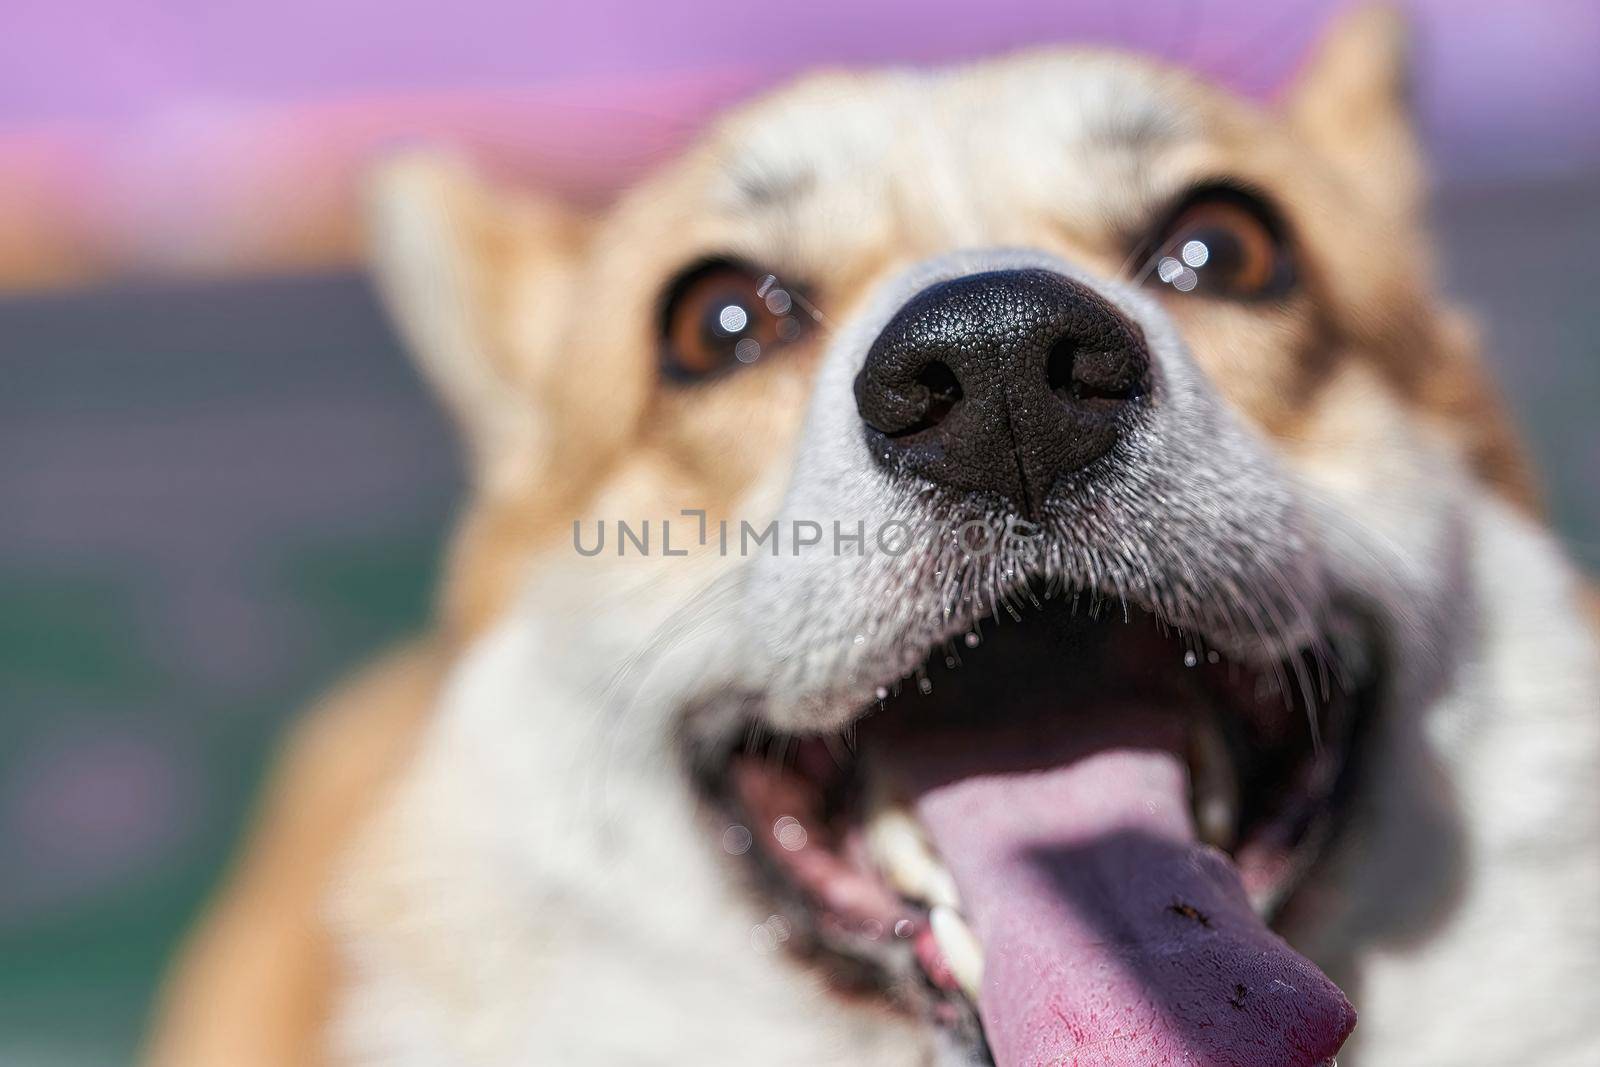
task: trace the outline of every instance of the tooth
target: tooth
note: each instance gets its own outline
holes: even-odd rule
[[[929,918],[932,934],[950,969],[951,974],[966,995],[974,1004],[978,1002],[984,967],[981,947],[975,935],[960,914],[952,908],[942,905],[935,905],[930,909]]]
[[[879,803],[868,821],[866,831],[869,849],[892,887],[905,896],[931,905],[960,906],[953,878],[933,853],[916,821],[906,809],[887,803]]]
[[[1233,845],[1238,813],[1237,779],[1229,750],[1218,724],[1208,717],[1192,735],[1190,764],[1194,807],[1197,830],[1202,841],[1225,850]]]

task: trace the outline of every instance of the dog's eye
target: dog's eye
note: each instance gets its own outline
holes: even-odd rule
[[[1277,297],[1288,291],[1293,279],[1291,259],[1280,229],[1267,206],[1252,196],[1230,189],[1214,189],[1191,196],[1151,243],[1158,251],[1149,280],[1182,292],[1242,299]]]
[[[731,261],[717,260],[690,269],[668,288],[661,319],[661,363],[664,374],[679,380],[693,380],[759,361],[780,346],[800,337],[809,318],[797,304],[795,296],[774,277]]]

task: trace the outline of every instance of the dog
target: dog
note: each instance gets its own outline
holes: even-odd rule
[[[1543,525],[1521,449],[1478,359],[1471,324],[1436,293],[1421,226],[1425,182],[1404,102],[1404,34],[1391,14],[1363,9],[1338,22],[1281,103],[1262,109],[1141,58],[1093,51],[1038,51],[946,70],[815,75],[724,117],[686,154],[593,218],[488,183],[459,161],[422,154],[385,167],[370,195],[375,277],[412,350],[461,428],[473,490],[449,557],[437,633],[366,672],[306,722],[283,760],[253,845],[174,972],[149,1054],[152,1063],[973,1064],[1439,1065],[1600,1063],[1600,795],[1600,655],[1588,586]]]

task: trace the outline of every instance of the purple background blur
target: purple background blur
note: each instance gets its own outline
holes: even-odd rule
[[[287,0],[265,5],[218,4],[204,0],[63,0],[11,6],[0,41],[0,128],[50,124],[141,123],[165,116],[300,104],[343,97],[560,87],[581,104],[584,87],[609,100],[618,83],[645,86],[688,78],[747,85],[769,82],[815,64],[938,60],[984,54],[1033,42],[1088,41],[1117,44],[1170,57],[1242,90],[1263,94],[1281,83],[1339,0],[1144,0],[1111,4],[996,0],[974,5],[946,0],[815,0],[802,4],[717,0],[662,4],[599,0],[570,4],[482,0],[440,6],[411,0]],[[1440,162],[1448,175],[1477,178],[1590,165],[1600,159],[1600,7],[1591,0],[1417,0],[1403,5],[1417,26],[1418,102]]]
[[[527,4],[285,0],[269,5],[80,2],[13,4],[0,18],[0,258],[7,225],[49,216],[44,241],[114,233],[119,251],[93,285],[0,296],[0,517],[0,1064],[104,1064],[128,1059],[162,962],[229,855],[271,744],[298,706],[364,655],[425,623],[436,551],[461,487],[448,431],[410,372],[360,275],[325,258],[314,272],[243,279],[225,266],[273,261],[224,254],[251,225],[271,230],[307,202],[339,205],[361,159],[398,141],[439,138],[515,159],[538,178],[595,199],[680,143],[712,107],[816,64],[951,59],[1040,42],[1109,42],[1160,54],[1268,98],[1298,64],[1335,3],[1151,0],[1141,3],[845,3]],[[1539,454],[1555,520],[1580,558],[1600,565],[1600,304],[1593,296],[1600,213],[1600,3],[1416,2],[1418,108],[1439,178],[1437,221],[1447,288],[1485,318],[1490,359]]]
[[[948,60],[1047,41],[1108,44],[1157,53],[1253,95],[1269,96],[1283,83],[1339,0],[1152,0],[1094,3],[993,0],[973,9],[950,0],[784,4],[729,0],[650,5],[609,0],[561,5],[468,0],[444,8],[412,2],[286,0],[270,5],[217,5],[191,0],[11,4],[0,27],[0,283],[58,284],[132,273],[193,276],[349,263],[355,248],[351,190],[369,156],[404,141],[450,141],[543,184],[593,201],[683,141],[710,109],[814,65]],[[1599,160],[1600,6],[1590,0],[1414,0],[1417,103],[1425,133],[1446,182],[1483,184],[1592,170]]]

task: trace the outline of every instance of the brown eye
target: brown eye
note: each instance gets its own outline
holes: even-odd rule
[[[699,379],[768,358],[777,348],[799,337],[810,319],[792,293],[773,276],[730,261],[718,260],[690,269],[669,287],[663,306],[661,325],[661,363],[664,374],[679,380]]]
[[[1229,189],[1216,189],[1193,195],[1153,242],[1158,251],[1149,280],[1180,292],[1243,299],[1277,297],[1288,291],[1294,278],[1289,252],[1269,209],[1254,197]]]

